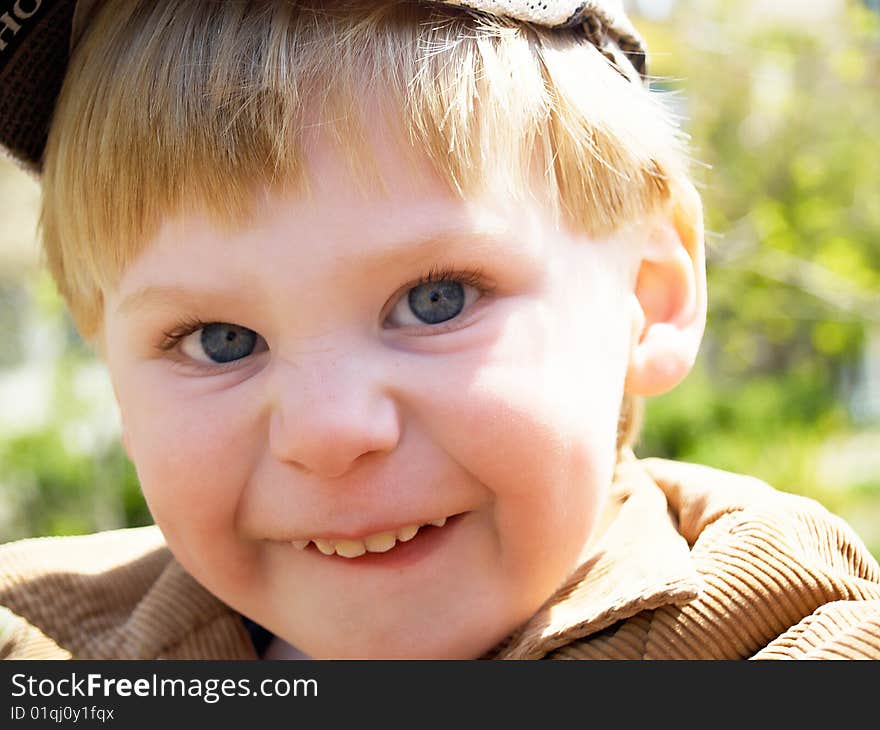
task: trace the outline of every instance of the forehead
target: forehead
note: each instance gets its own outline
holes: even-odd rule
[[[504,238],[511,231],[511,216],[526,198],[530,201],[529,217],[544,217],[556,224],[552,205],[535,189],[518,187],[513,177],[489,165],[477,185],[465,191],[455,189],[423,150],[412,144],[394,114],[365,105],[364,122],[359,128],[362,139],[339,144],[338,129],[318,121],[308,126],[302,150],[302,179],[298,185],[277,188],[268,183],[255,187],[248,216],[228,224],[195,205],[164,217],[156,236],[144,246],[146,250],[157,244],[182,254],[190,243],[285,235],[290,243],[321,243],[307,240],[312,232],[324,237],[322,249],[342,255],[360,252],[370,259],[372,248],[385,259],[406,254],[411,244],[422,244],[427,255],[436,254],[431,241],[472,239],[476,242]]]
[[[435,169],[428,157],[412,146],[391,123],[366,124],[363,154],[353,158],[334,142],[334,136],[316,126],[304,154],[305,189],[257,191],[249,218],[231,228],[222,226],[207,212],[195,210],[165,218],[156,235],[122,273],[118,294],[124,298],[120,308],[125,311],[163,301],[172,290],[190,288],[190,300],[217,289],[218,278],[228,278],[242,286],[248,281],[256,285],[281,272],[295,272],[299,286],[308,281],[330,281],[344,285],[360,285],[388,271],[407,266],[427,266],[450,261],[480,266],[483,262],[508,259],[508,266],[536,270],[546,253],[548,231],[553,230],[552,215],[534,200],[527,207],[516,201],[499,179],[488,176],[484,186],[465,197],[453,190]]]
[[[593,236],[560,219],[538,185],[518,189],[501,167],[487,169],[481,185],[464,193],[453,188],[423,151],[413,146],[392,119],[375,114],[363,125],[364,139],[355,156],[349,155],[352,145],[339,146],[335,130],[314,124],[302,154],[306,185],[292,190],[260,189],[250,215],[232,228],[224,227],[209,213],[196,210],[164,219],[155,236],[126,267],[114,291],[107,293],[106,304],[123,315],[158,306],[203,309],[207,301],[234,308],[242,303],[245,290],[251,305],[265,311],[277,309],[279,302],[315,305],[323,297],[338,298],[345,291],[352,306],[370,289],[391,289],[430,269],[477,270],[505,278],[511,285],[548,286],[553,282],[572,292],[589,280],[594,287],[614,286],[632,265],[632,241],[627,240],[628,228],[603,236]]]
[[[357,124],[341,128],[330,122],[315,121],[304,128],[302,154],[303,189],[292,191],[317,205],[337,202],[341,206],[377,202],[384,198],[402,205],[424,198],[453,199],[454,192],[441,176],[426,154],[410,143],[395,114],[386,107],[384,111],[378,102],[364,103],[362,117]],[[347,139],[341,140],[339,135],[348,135]]]
[[[364,89],[361,97],[349,107],[344,120],[326,117],[334,112],[334,108],[324,108],[321,116],[307,117],[303,127],[301,155],[305,191],[339,197],[380,199],[383,195],[402,204],[411,199],[486,200],[496,196],[532,198],[552,208],[553,200],[544,169],[541,145],[530,145],[525,155],[513,154],[502,141],[503,135],[494,136],[490,129],[482,129],[483,141],[480,159],[469,160],[467,181],[451,173],[448,162],[456,154],[451,149],[441,156],[423,140],[413,136],[411,122],[403,122],[410,115],[390,96],[373,87],[370,91]]]

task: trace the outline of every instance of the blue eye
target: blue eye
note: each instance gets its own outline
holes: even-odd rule
[[[486,281],[480,272],[455,270],[446,268],[434,268],[409,287],[405,296],[399,296],[388,316],[388,325],[395,327],[415,327],[434,326],[460,317],[463,312],[470,309],[477,301],[493,290],[494,285]],[[443,328],[438,328],[439,332],[448,330]]]
[[[203,326],[181,340],[181,350],[189,357],[199,362],[208,362],[221,364],[236,361],[253,354],[261,340],[260,336],[252,330],[238,325],[227,323],[211,323]]]
[[[463,285],[459,281],[445,280],[424,283],[409,290],[408,297],[408,302],[410,309],[418,319],[427,324],[437,324],[451,319],[459,314],[463,310],[465,303],[465,293]]]

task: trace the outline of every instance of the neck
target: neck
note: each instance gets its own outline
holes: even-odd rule
[[[308,660],[312,658],[277,636],[274,636],[268,647],[261,657],[261,659],[270,660]]]

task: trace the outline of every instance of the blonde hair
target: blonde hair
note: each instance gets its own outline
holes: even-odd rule
[[[502,170],[513,194],[535,184],[534,170],[556,215],[587,234],[607,234],[668,200],[675,180],[686,173],[682,135],[654,94],[618,71],[578,30],[551,31],[450,6],[401,0],[308,2],[283,1],[115,0],[99,12],[75,52],[57,106],[44,158],[41,227],[46,261],[84,338],[93,337],[101,326],[102,295],[155,232],[162,217],[192,206],[207,212],[221,224],[235,226],[246,220],[259,188],[305,190],[308,183],[302,157],[309,125],[318,120],[358,167],[367,149],[358,121],[363,100],[373,92],[392,103],[415,149],[425,150],[439,175],[462,197],[478,190],[488,170]]]

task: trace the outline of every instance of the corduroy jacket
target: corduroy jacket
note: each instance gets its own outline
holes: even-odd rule
[[[619,464],[612,491],[616,514],[592,546],[587,557],[549,600],[524,624],[482,658],[505,659],[880,659],[880,567],[853,529],[814,500],[775,490],[757,479],[690,464],[653,459],[629,459]],[[156,526],[76,536],[28,539],[0,546],[0,657],[10,659],[256,659],[260,656],[244,619],[196,582],[172,556]]]

